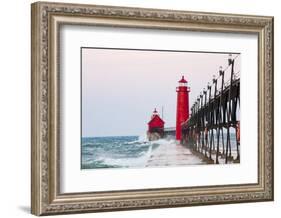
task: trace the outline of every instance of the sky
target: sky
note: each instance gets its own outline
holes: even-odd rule
[[[207,83],[212,81],[213,75],[218,76],[219,67],[222,66],[224,70],[228,65],[228,60],[229,52],[223,53],[176,52],[170,51],[135,50],[117,49],[86,48],[81,48],[82,105],[82,137],[89,137],[116,136],[141,136],[146,134],[147,126],[154,108],[158,110],[162,116],[161,112],[163,107],[163,118],[165,122],[165,127],[174,127],[176,122],[176,88],[181,77],[185,76],[191,91],[189,95],[190,100],[189,105],[191,106],[199,94],[207,85]],[[235,59],[235,72],[240,72],[241,60],[241,55],[233,53],[232,58],[239,57]],[[228,68],[225,74],[227,80],[230,75],[230,68]]]

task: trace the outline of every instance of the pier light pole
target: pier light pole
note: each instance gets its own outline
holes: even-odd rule
[[[222,147],[223,150],[222,153],[223,156],[225,152],[224,147],[223,126],[222,128],[222,96],[224,84],[224,72],[222,68],[222,66],[220,66],[219,69],[219,75],[221,78],[221,85],[219,107],[218,117],[217,122],[217,147],[216,160],[216,164],[219,164],[218,155],[219,157],[220,150],[219,146],[220,142],[219,143],[220,135],[220,131],[222,135]]]
[[[205,127],[204,118],[204,114],[200,114],[200,131],[202,132],[201,135],[202,136],[201,139],[202,145],[201,143],[201,147],[202,153],[205,147],[204,144],[204,125]],[[200,93],[200,103],[201,101],[200,108],[200,112],[203,113],[202,108],[203,110],[203,95],[201,91]]]
[[[200,130],[201,132],[200,127],[201,129],[200,120],[200,116],[199,112],[200,108],[200,99],[198,95],[196,105],[197,105],[196,109],[197,119],[197,136],[198,134],[197,141],[199,150],[201,150],[201,143],[200,145],[201,141],[201,134]]]
[[[211,147],[212,145],[214,152],[215,150],[215,145],[213,129],[216,128],[216,134],[218,134],[218,130],[216,125],[218,124],[217,119],[218,121],[218,114],[216,109],[215,111],[211,112],[213,113],[211,119],[212,119],[211,123],[212,121],[211,139]],[[218,100],[216,99],[217,95],[217,80],[215,75],[213,75],[213,79],[212,81],[215,86],[214,95],[213,97],[214,101],[214,102]],[[210,93],[211,91],[211,85],[210,87]],[[210,152],[212,152],[211,150],[213,149],[210,149]],[[210,158],[211,160],[211,156],[210,154]],[[218,147],[217,150],[218,152]]]
[[[207,152],[208,142],[209,144],[208,139],[208,129],[207,124],[208,126],[207,119],[207,112],[203,110],[204,116],[203,114],[204,129],[203,128],[205,139],[205,155],[207,158]],[[204,102],[204,108],[206,108],[207,102],[207,92],[205,88],[203,88]]]
[[[229,131],[231,124],[230,115],[232,111],[231,110],[231,102],[232,86],[233,82],[234,66],[234,59],[232,58],[232,54],[229,54],[228,63],[230,66],[231,64],[231,72],[230,83],[228,97],[228,105],[227,122],[227,139],[226,154],[226,158],[225,163],[229,162],[228,161],[228,158],[232,158],[231,157],[231,148],[230,133],[230,129]],[[228,148],[229,150],[229,157],[228,156]]]
[[[208,107],[210,111],[209,111],[208,112],[208,127],[210,127],[211,131],[211,135],[209,141],[209,159],[212,160],[211,153],[212,155],[213,139],[213,125],[214,125],[213,121],[212,117],[213,118],[211,110],[210,110],[211,96],[212,87],[208,81],[208,83],[207,88],[209,93],[209,97],[208,101],[209,107]],[[209,132],[209,129],[208,130]]]

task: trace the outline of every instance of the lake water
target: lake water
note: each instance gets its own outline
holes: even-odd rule
[[[113,137],[82,137],[81,158],[81,168],[84,169],[109,168],[133,168],[137,167],[139,168],[146,167],[149,160],[152,154],[158,149],[165,146],[165,156],[173,153],[176,147],[174,146],[178,143],[173,139],[162,139],[155,141],[147,141],[146,137],[132,136],[115,136]],[[235,151],[236,149],[235,139],[235,135],[231,133],[231,138],[232,150]],[[192,162],[189,164],[193,164]]]

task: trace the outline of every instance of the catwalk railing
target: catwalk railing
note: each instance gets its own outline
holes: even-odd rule
[[[230,54],[228,61],[228,65],[225,69],[219,68],[219,76],[213,78],[212,83],[208,83],[207,88],[203,90],[195,101],[191,108],[191,114],[189,119],[182,124],[182,143],[187,145],[196,151],[202,153],[210,162],[221,163],[240,162],[240,71],[235,72],[235,63],[241,55],[237,55],[234,59]]]

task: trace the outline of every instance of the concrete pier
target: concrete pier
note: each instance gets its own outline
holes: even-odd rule
[[[173,144],[165,143],[167,144],[162,144],[154,150],[151,153],[150,157],[149,157],[146,165],[147,167],[168,166],[174,166],[193,165],[204,164],[208,164],[205,159],[193,153],[192,150],[180,144]]]

